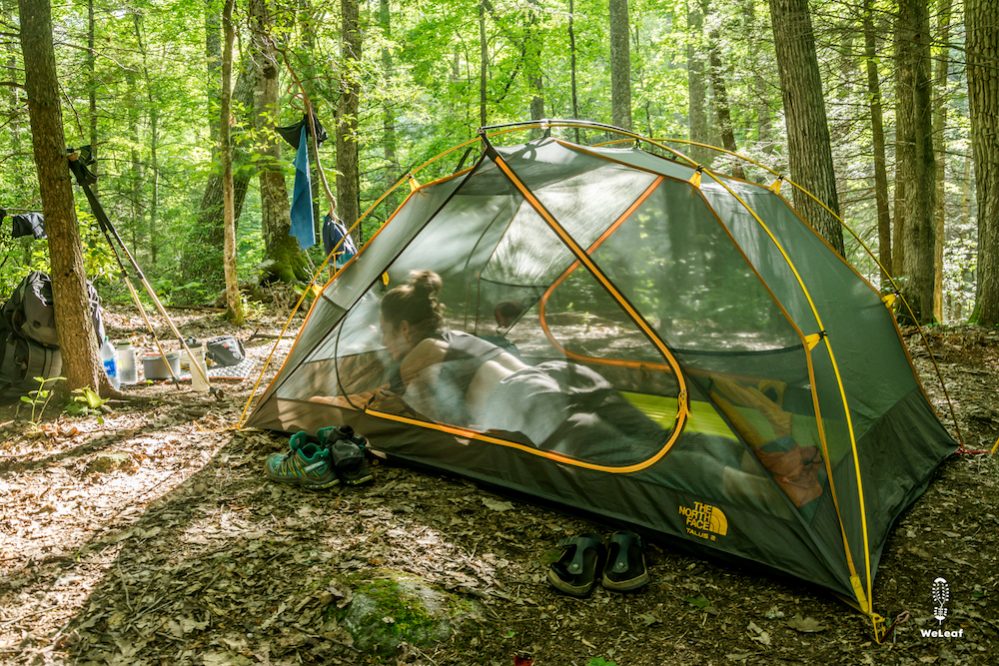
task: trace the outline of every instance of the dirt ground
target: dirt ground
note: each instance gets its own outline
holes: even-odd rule
[[[529,651],[536,666],[817,663],[890,664],[998,663],[999,652],[999,462],[984,455],[957,455],[943,466],[939,477],[894,530],[875,583],[876,607],[890,618],[908,612],[888,643],[876,645],[867,620],[823,590],[675,552],[657,544],[647,549],[652,583],[636,595],[598,590],[586,601],[557,595],[546,585],[545,572],[560,539],[584,531],[610,529],[516,499],[500,497],[467,482],[389,465],[377,466],[374,485],[315,493],[269,483],[261,472],[264,457],[287,443],[275,434],[233,430],[253,381],[224,384],[221,398],[163,385],[138,387],[105,418],[63,416],[50,406],[38,428],[8,405],[0,409],[0,664],[345,664],[512,665],[518,652]],[[457,626],[449,638],[424,648],[404,644],[389,657],[360,651],[327,610],[350,600],[349,582],[384,567],[404,571],[477,604],[478,612]],[[969,449],[991,448],[999,432],[999,334],[968,328],[936,328],[930,334]],[[236,334],[259,363],[269,351],[280,324],[267,318],[237,330],[222,323],[215,311],[181,311],[176,317],[185,335]],[[949,615],[941,628],[962,634],[951,638],[924,638],[920,629],[936,629],[930,585],[939,576],[951,582]],[[111,337],[144,341],[140,319],[124,311],[109,313]],[[910,339],[917,364],[940,411],[946,414],[925,350]]]

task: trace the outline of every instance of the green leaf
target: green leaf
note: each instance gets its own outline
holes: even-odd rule
[[[29,405],[33,404],[33,400],[30,398],[26,396],[20,396],[20,401]]]
[[[712,603],[703,595],[699,595],[696,597],[688,597],[684,600],[689,604],[700,609],[705,609],[709,607]]]

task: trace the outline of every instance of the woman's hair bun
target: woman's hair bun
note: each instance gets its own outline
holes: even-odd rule
[[[411,271],[407,282],[413,287],[414,291],[424,292],[434,297],[442,288],[442,279],[437,273],[429,270]]]

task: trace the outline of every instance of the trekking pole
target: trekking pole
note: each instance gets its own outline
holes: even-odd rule
[[[78,151],[70,150],[69,165],[87,198],[103,232],[114,250],[114,244],[110,242],[109,233],[115,240],[129,262],[154,305],[180,343],[181,347],[187,354],[189,359],[193,361],[194,356],[159,299],[134,257],[125,245],[118,232],[90,187],[91,182],[96,182],[96,177],[86,168],[88,159],[93,160],[88,146]],[[192,362],[188,365],[196,367],[200,378],[207,384],[209,383],[206,369],[199,363]],[[160,352],[175,381],[178,381],[160,347]],[[135,294],[136,301],[139,294]],[[133,286],[130,291],[135,291]]]

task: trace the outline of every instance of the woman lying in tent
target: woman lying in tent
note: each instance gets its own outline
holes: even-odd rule
[[[447,329],[438,295],[443,285],[439,275],[427,270],[412,273],[407,282],[388,291],[379,303],[382,342],[392,360],[387,384],[375,390],[347,396],[317,396],[312,400],[340,407],[414,415],[443,424],[472,428],[598,464],[623,465],[642,462],[662,449],[670,433],[623,397],[605,378],[586,366],[560,360],[531,365],[494,344],[473,335]],[[813,462],[800,456],[812,452],[790,441],[790,416],[766,398],[721,377],[712,384],[712,397],[757,455],[758,459],[798,508],[809,503],[822,493]],[[747,465],[739,457],[745,448],[730,439],[712,440],[698,433],[688,433],[683,444],[669,454],[668,474],[676,476],[678,485],[692,491],[712,489],[727,498],[744,500],[772,513],[783,513],[786,507],[759,465]],[[773,442],[754,437],[739,408],[761,412],[777,436]]]
[[[445,325],[442,305],[437,298],[443,284],[439,275],[427,270],[412,273],[407,282],[386,292],[380,303],[382,342],[393,361],[387,386],[369,394],[316,399],[329,404],[397,411],[405,408],[438,423],[503,433],[518,434],[532,446],[606,464],[636,463],[660,450],[669,433],[624,399],[603,377],[587,367],[562,361],[547,361],[533,367],[494,343],[467,333],[449,330]]]

